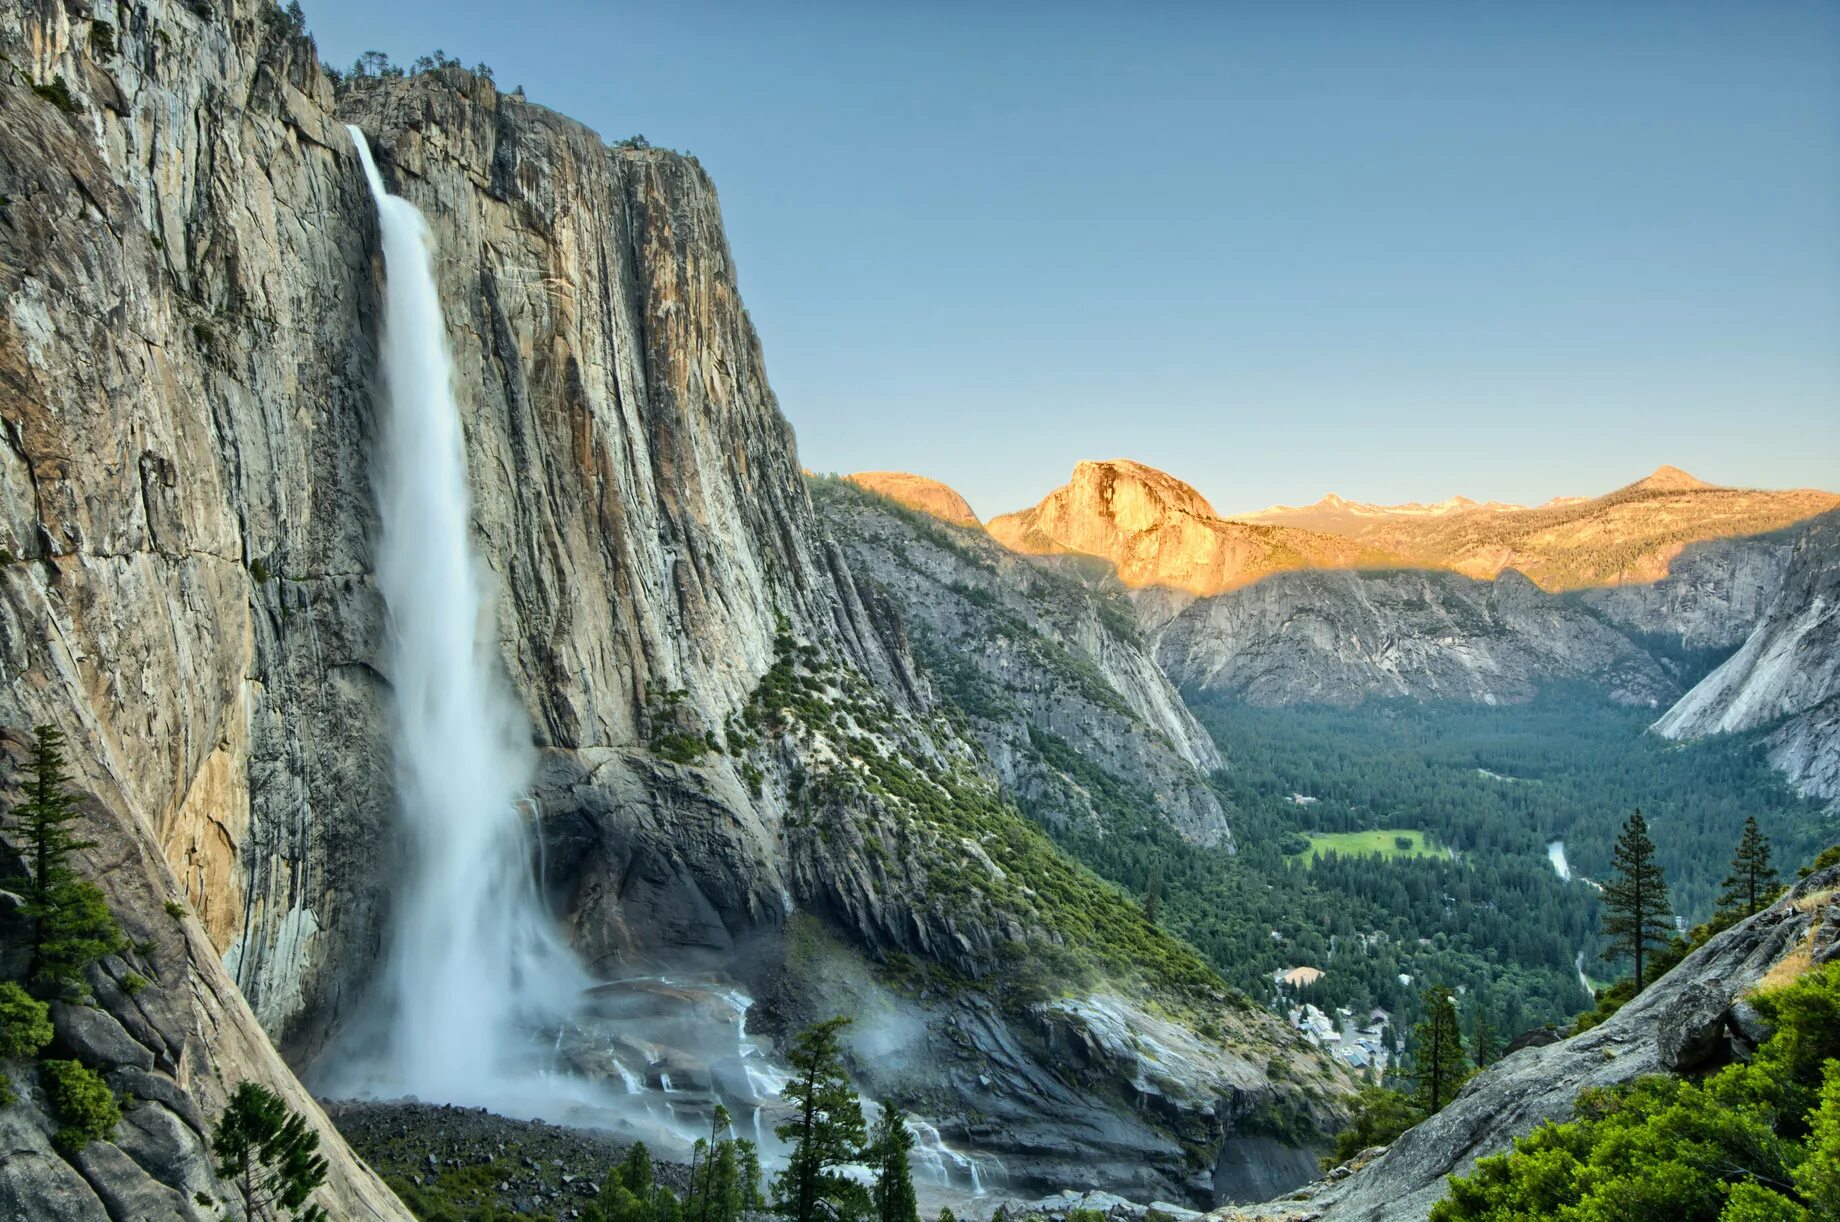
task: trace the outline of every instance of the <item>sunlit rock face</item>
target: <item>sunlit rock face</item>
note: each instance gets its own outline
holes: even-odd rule
[[[1814,489],[1763,490],[1712,485],[1672,466],[1662,466],[1646,477],[1602,495],[1558,497],[1534,507],[1470,501],[1460,497],[1430,505],[1367,506],[1330,495],[1311,507],[1280,506],[1247,515],[1248,520],[1319,530],[1367,543],[1415,566],[1449,569],[1476,578],[1491,578],[1509,570],[1520,572],[1544,590],[1558,591],[1647,586],[1667,578],[1706,545],[1756,537],[1785,529],[1840,506],[1840,494]]]
[[[903,472],[873,471],[853,473],[845,477],[853,484],[884,497],[900,505],[956,526],[975,527],[980,524],[969,504],[957,491],[942,483],[925,477]]]
[[[1129,460],[1078,463],[1068,482],[1030,509],[994,518],[987,525],[992,536],[1019,553],[1042,555],[1073,553],[1098,557],[1113,564],[1118,579],[1128,587],[1156,587],[1203,597],[1240,586],[1273,572],[1303,568],[1338,568],[1387,562],[1388,556],[1357,542],[1300,528],[1223,520],[1194,488],[1163,472]]]

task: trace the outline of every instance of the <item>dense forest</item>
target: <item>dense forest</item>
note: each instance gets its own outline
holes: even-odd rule
[[[1199,848],[1182,840],[1158,813],[1153,796],[1117,783],[1048,734],[1036,734],[1035,749],[1101,798],[1112,817],[1104,826],[1049,826],[1057,841],[1097,872],[1139,896],[1156,888],[1158,922],[1195,945],[1228,979],[1262,1002],[1283,1002],[1273,974],[1296,965],[1325,969],[1322,979],[1295,995],[1323,1007],[1387,1008],[1399,1030],[1418,1018],[1419,995],[1431,983],[1455,989],[1468,1022],[1481,1012],[1507,1033],[1567,1018],[1591,1004],[1579,968],[1601,984],[1627,969],[1602,960],[1596,880],[1608,874],[1611,841],[1632,809],[1644,811],[1680,917],[1687,925],[1709,917],[1746,815],[1755,815],[1783,862],[1806,860],[1833,838],[1819,807],[1791,795],[1768,767],[1753,736],[1678,745],[1645,733],[1654,711],[1611,706],[1594,693],[1555,688],[1521,707],[1375,701],[1358,708],[1256,708],[1204,696],[1190,702],[1229,762],[1213,782],[1233,812],[1237,853]],[[1422,833],[1436,854],[1311,852],[1311,834],[1365,831]],[[1574,877],[1561,880],[1547,846],[1561,840]]]

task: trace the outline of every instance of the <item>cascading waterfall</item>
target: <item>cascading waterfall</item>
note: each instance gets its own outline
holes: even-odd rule
[[[427,222],[411,202],[387,192],[363,134],[349,127],[378,210],[386,277],[380,344],[381,387],[384,397],[374,461],[379,516],[375,574],[388,611],[387,654],[398,800],[409,843],[407,874],[398,890],[382,989],[385,1050],[364,1070],[371,1094],[411,1094],[423,1099],[525,1110],[541,1101],[538,1031],[557,1028],[588,983],[540,900],[524,809],[535,762],[525,717],[500,669],[482,577],[470,549],[470,513],[463,440]]]
[[[315,1074],[323,1093],[362,1097],[409,1097],[591,1125],[614,1123],[689,1150],[715,1101],[751,1109],[754,1137],[770,1161],[778,1151],[761,1115],[780,1101],[788,1077],[746,1033],[749,997],[736,990],[659,977],[595,984],[580,967],[545,910],[532,866],[529,787],[535,768],[527,721],[501,668],[487,610],[487,586],[472,555],[464,447],[428,226],[413,203],[387,192],[363,133],[349,129],[378,210],[386,278],[379,346],[383,400],[374,460],[379,516],[375,574],[389,614],[386,648],[398,803],[410,843],[406,874],[396,891],[390,941],[370,1023],[348,1034]],[[982,1190],[979,1161],[946,1146],[933,1125],[911,1121],[924,1179]],[[633,1056],[659,1082],[655,1094],[625,1061]],[[671,1068],[683,1064],[696,1086],[673,1080]]]

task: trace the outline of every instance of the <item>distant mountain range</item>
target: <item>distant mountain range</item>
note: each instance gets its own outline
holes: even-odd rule
[[[1654,581],[1666,575],[1672,561],[1687,543],[1768,533],[1840,506],[1840,495],[1811,489],[1779,491],[1728,488],[1710,484],[1672,466],[1663,466],[1647,477],[1599,497],[1558,498],[1536,507],[1476,502],[1460,497],[1429,505],[1376,506],[1351,502],[1331,494],[1314,505],[1298,509],[1280,506],[1245,515],[1245,520],[1333,534],[1359,541],[1415,566],[1445,568],[1474,577],[1490,578],[1511,567],[1550,591]]]
[[[1010,550],[1033,555],[1086,554],[1110,562],[1122,584],[1132,588],[1158,587],[1202,598],[1237,588],[1276,572],[1317,569],[1441,569],[1488,580],[1512,568],[1549,592],[1659,580],[1688,543],[1769,533],[1840,507],[1840,494],[1810,489],[1758,490],[1713,486],[1671,466],[1599,497],[1562,497],[1531,507],[1455,497],[1436,502],[1384,506],[1351,501],[1333,494],[1305,507],[1277,506],[1237,516],[1222,516],[1195,488],[1169,474],[1129,460],[1079,462],[1067,483],[1030,508],[991,519],[986,529]],[[933,481],[899,477],[927,487],[926,498],[963,509],[955,518],[895,489],[890,472],[851,478],[917,508],[963,525],[970,510],[956,493]]]
[[[1751,490],[1714,486],[1672,466],[1599,497],[1560,498],[1535,507],[1450,500],[1387,506],[1358,503],[1331,494],[1315,504],[1222,518],[1196,489],[1168,474],[1129,460],[1078,463],[1068,481],[1031,508],[991,519],[988,538],[1047,569],[1076,574],[1097,589],[1128,593],[1132,619],[1160,669],[1182,691],[1211,691],[1256,704],[1354,704],[1376,696],[1505,703],[1527,700],[1548,682],[1584,682],[1615,702],[1670,709],[1656,729],[1688,738],[1780,721],[1771,740],[1771,758],[1804,794],[1840,798],[1840,671],[1833,663],[1834,558],[1840,551],[1840,496],[1820,490]],[[921,477],[877,473],[849,478],[857,485],[978,534],[967,504],[949,487]]]

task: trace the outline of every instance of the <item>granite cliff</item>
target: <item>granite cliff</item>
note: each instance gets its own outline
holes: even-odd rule
[[[1684,739],[1719,733],[1763,731],[1771,760],[1803,794],[1840,803],[1840,515],[1829,514],[1808,525],[1795,541],[1777,594],[1735,654],[1688,692],[1654,724],[1655,731],[1669,738]]]
[[[1231,831],[1220,803],[1205,784],[1205,775],[1223,766],[1218,751],[1150,657],[1134,628],[1128,603],[1011,553],[979,530],[942,527],[903,509],[904,502],[854,491],[864,482],[854,475],[843,481],[813,481],[812,490],[821,521],[848,555],[852,568],[899,608],[921,664],[973,724],[975,735],[1011,791],[1044,820],[1105,821],[1110,804],[1084,770],[1093,766],[1113,784],[1146,789],[1152,803],[1196,843],[1230,845]]]
[[[1429,505],[1368,506],[1332,497],[1304,509],[1279,508],[1228,521],[1190,486],[1138,463],[1080,463],[1069,483],[1032,509],[991,520],[990,535],[1010,549],[1104,590],[1123,590],[1161,668],[1178,687],[1227,693],[1258,703],[1355,703],[1378,696],[1516,703],[1553,682],[1585,683],[1619,702],[1666,707],[1741,643],[1778,593],[1799,522],[1833,504],[1835,495],[1811,491],[1761,492],[1713,487],[1669,467],[1604,497],[1562,499],[1534,509],[1456,499]]]
[[[925,477],[903,472],[878,471],[853,473],[845,477],[850,483],[908,508],[955,526],[978,527],[979,522],[967,501],[955,490],[944,484]]]
[[[253,1013],[295,1068],[306,1068],[359,1009],[385,924],[397,854],[379,646],[384,615],[371,575],[370,443],[378,273],[373,211],[342,123],[362,126],[391,185],[429,216],[467,444],[477,552],[488,560],[497,648],[544,756],[536,794],[547,882],[584,960],[601,975],[694,963],[754,989],[767,1027],[878,997],[890,1016],[857,1052],[896,1092],[945,1081],[920,1103],[960,1140],[1004,1158],[1020,1182],[1111,1177],[1150,1194],[1216,1199],[1212,1160],[1250,1116],[1277,1108],[1319,1132],[1333,1127],[1347,1082],[1266,1015],[1219,991],[1134,906],[1055,854],[999,788],[1004,775],[915,666],[899,611],[820,529],[737,287],[713,186],[693,157],[620,145],[458,68],[334,83],[305,37],[259,0],[76,7],[37,0],[0,10],[0,419],[0,725],[65,728],[81,783],[123,837],[154,846],[124,869],[118,900],[138,921],[155,893],[184,898],[199,979]],[[1194,779],[1212,747],[1155,684],[1127,708],[1139,740],[1116,755],[1190,798],[1197,835],[1226,836],[1220,811]],[[1019,957],[1067,969],[1045,985],[1006,970]],[[1141,652],[1117,648],[1118,676],[1151,678]],[[362,1168],[341,1165],[343,1200],[362,1197]],[[1265,1071],[1279,1052],[1300,1065],[1283,1085]],[[1155,1060],[1179,1044],[1180,1081]]]

